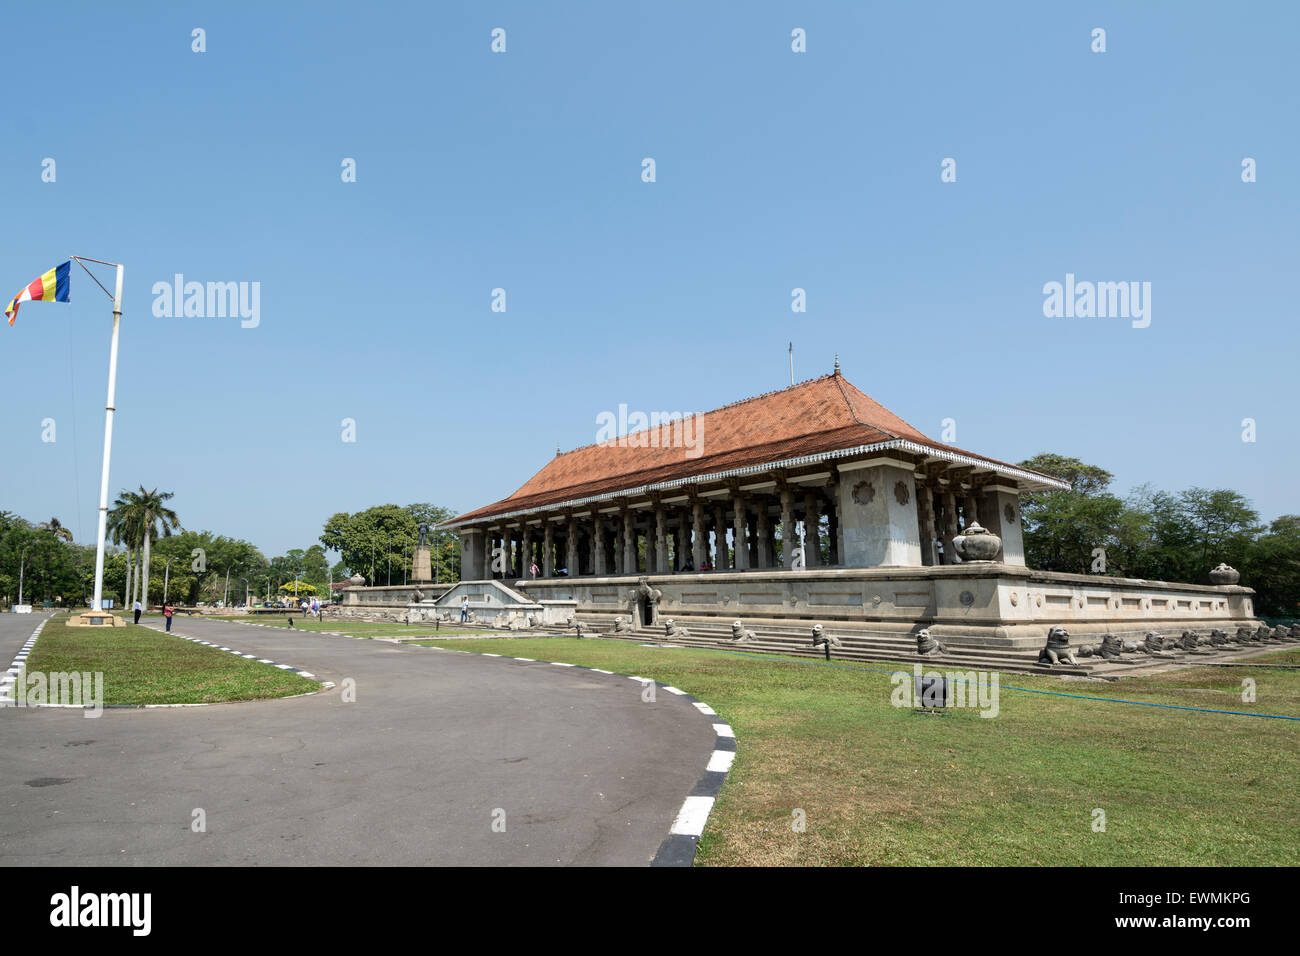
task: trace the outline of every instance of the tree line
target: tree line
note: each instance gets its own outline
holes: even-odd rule
[[[1021,505],[1027,564],[1035,569],[1209,585],[1208,571],[1223,561],[1240,572],[1242,585],[1255,589],[1255,613],[1268,618],[1294,618],[1300,611],[1300,515],[1284,515],[1265,523],[1243,495],[1228,489],[1191,488],[1172,493],[1141,485],[1124,498],[1111,492],[1112,474],[1102,468],[1059,454],[1045,453],[1020,463],[1024,467],[1071,481],[1072,490],[1022,495]]]
[[[420,522],[433,525],[452,516],[452,511],[423,502],[406,506],[382,505],[353,514],[337,513],[326,522],[319,542],[269,558],[253,543],[204,530],[186,531],[169,503],[174,493],[142,488],[120,492],[108,514],[103,597],[112,599],[118,608],[130,608],[136,599],[149,607],[166,599],[188,605],[221,601],[230,604],[292,596],[296,580],[299,594],[328,598],[331,587],[359,572],[368,584],[409,581]],[[57,517],[35,524],[9,511],[0,511],[0,594],[6,607],[18,602],[21,589],[23,603],[73,607],[89,605],[93,589],[96,547],[77,543]],[[459,581],[459,542],[456,534],[430,531],[431,559],[440,581]],[[330,566],[326,549],[341,553],[341,560]]]

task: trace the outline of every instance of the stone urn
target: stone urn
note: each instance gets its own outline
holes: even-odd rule
[[[994,560],[1003,546],[1000,538],[974,521],[952,541],[956,553],[963,562]]]
[[[1221,563],[1209,572],[1209,578],[1214,585],[1236,585],[1240,579],[1240,573],[1225,563]]]
[[[349,583],[356,588],[365,584],[365,578],[358,573],[352,576],[349,580]]]

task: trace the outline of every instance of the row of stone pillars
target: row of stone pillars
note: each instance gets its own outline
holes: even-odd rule
[[[569,576],[655,574],[707,570],[794,568],[802,530],[805,566],[839,565],[842,549],[835,494],[788,485],[773,494],[733,491],[724,498],[694,498],[683,504],[654,500],[649,509],[624,506],[615,511],[567,517],[542,516],[541,523],[462,530],[462,575],[467,578],[532,578],[535,565],[538,577],[554,577],[563,569]],[[474,537],[486,534],[480,546]]]
[[[954,564],[958,563],[951,541],[963,530],[979,520],[979,498],[982,490],[976,483],[968,490],[963,488],[959,482],[951,481],[941,484],[933,478],[917,481],[918,501],[918,514],[921,536],[922,564],[928,566]]]

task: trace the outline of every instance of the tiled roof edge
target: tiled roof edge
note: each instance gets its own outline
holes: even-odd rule
[[[569,507],[652,493],[656,491],[753,474],[777,468],[797,467],[875,451],[900,450],[940,458],[958,464],[992,468],[997,473],[1007,477],[1020,478],[1060,490],[1070,490],[1070,483],[1054,477],[989,459],[923,444],[907,439],[895,439],[887,441],[834,450],[788,459],[740,467],[709,474],[696,475],[564,501],[461,520],[457,519],[437,525],[438,529],[449,529],[481,523],[496,523],[519,516],[557,510],[560,506]]]

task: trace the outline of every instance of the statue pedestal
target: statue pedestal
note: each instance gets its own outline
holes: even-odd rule
[[[429,545],[417,545],[414,554],[411,582],[430,582],[434,579],[432,569]]]

